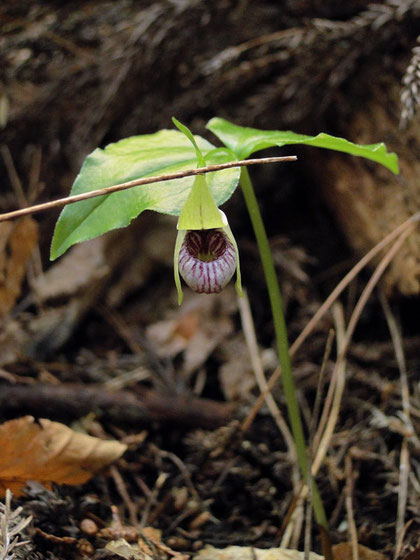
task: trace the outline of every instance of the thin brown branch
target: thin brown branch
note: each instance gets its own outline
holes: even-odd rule
[[[164,175],[143,178],[79,194],[32,206],[11,212],[0,214],[0,222],[6,221],[30,214],[37,213],[55,208],[59,208],[80,201],[121,191],[138,186],[188,177],[222,170],[237,167],[241,167],[251,165],[283,162],[296,161],[297,156],[284,156],[282,157],[276,157],[260,158],[228,162],[199,168],[186,170]]]
[[[165,393],[139,387],[134,391],[111,391],[99,385],[67,384],[56,385],[37,383],[33,385],[1,385],[0,396],[0,408],[1,414],[8,417],[29,414],[39,417],[46,417],[59,420],[82,417],[94,409],[99,418],[104,417],[112,421],[136,425],[156,421],[169,422],[180,425],[212,429],[228,423],[232,418],[235,406],[229,404],[170,393]]]

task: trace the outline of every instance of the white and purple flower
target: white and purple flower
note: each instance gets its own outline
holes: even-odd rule
[[[236,270],[237,273],[236,288],[239,294],[242,295],[238,248],[224,213],[219,210],[224,227],[195,230],[179,230],[175,248],[174,261],[175,282],[178,290],[178,302],[182,302],[182,291],[179,275],[181,275],[185,282],[194,292],[211,294],[221,292],[232,278]]]
[[[230,281],[235,271],[237,258],[235,248],[222,229],[211,229],[209,230],[192,230],[186,232],[179,254],[179,272],[186,283],[195,293],[219,293]]]

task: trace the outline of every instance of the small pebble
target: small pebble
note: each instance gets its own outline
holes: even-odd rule
[[[92,536],[96,535],[98,531],[98,527],[96,523],[92,520],[88,518],[86,518],[81,521],[80,526],[81,531],[86,535],[91,536]]]
[[[169,538],[168,537],[167,543],[169,547],[177,551],[188,550],[189,550],[190,546],[190,545],[189,541],[185,538],[180,536],[173,536]]]
[[[77,544],[77,548],[80,555],[90,557],[94,555],[95,551],[94,547],[93,546],[88,540],[84,539],[80,539]]]
[[[197,516],[190,522],[189,527],[190,530],[194,530],[199,528],[203,525],[208,522],[211,517],[210,513],[206,511],[204,511]]]

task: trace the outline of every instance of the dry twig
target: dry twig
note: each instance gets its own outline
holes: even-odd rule
[[[403,412],[402,413],[403,420],[407,427],[407,432],[413,434],[411,438],[404,436],[402,443],[400,455],[398,495],[397,516],[395,528],[395,541],[394,560],[398,558],[401,551],[406,530],[405,518],[407,508],[408,486],[410,471],[410,454],[408,444],[408,440],[412,440],[416,448],[419,449],[419,441],[411,421],[410,414],[410,397],[406,363],[401,330],[393,314],[390,306],[384,294],[380,292],[380,299],[390,333],[400,374],[402,405]]]
[[[257,340],[251,311],[247,294],[244,289],[244,297],[238,298],[238,302],[243,331],[248,349],[251,363],[261,394],[266,392],[267,386],[267,381],[265,377],[264,372],[259,353]],[[296,464],[296,454],[293,439],[288,426],[271,392],[268,392],[265,398],[267,406],[274,420],[288,447],[292,463]]]
[[[0,411],[4,414],[7,410],[9,414],[21,415],[23,411],[37,415],[46,415],[53,418],[74,417],[79,418],[94,409],[99,417],[104,416],[116,422],[127,422],[137,425],[142,422],[167,421],[179,424],[211,429],[228,423],[232,416],[235,407],[227,403],[221,403],[208,399],[199,399],[186,396],[167,394],[138,387],[136,393],[129,391],[110,391],[99,385],[65,384],[55,385],[39,383],[32,385],[13,385],[3,386],[0,395]]]
[[[204,174],[230,168],[261,164],[296,161],[297,156],[283,156],[281,157],[274,157],[250,159],[230,162],[176,172],[152,177],[148,177],[127,182],[75,195],[70,196],[6,213],[0,215],[0,222],[17,218],[26,215],[37,213],[55,208],[60,208],[64,206],[99,196],[107,195],[139,186]]]
[[[345,463],[346,480],[345,495],[345,499],[348,525],[352,551],[352,560],[359,560],[359,552],[357,530],[354,518],[353,499],[354,476],[352,466],[352,462],[350,453],[346,456]]]
[[[27,545],[29,541],[23,541],[19,542],[20,534],[28,525],[32,521],[32,516],[24,518],[21,517],[22,508],[20,507],[12,511],[11,502],[12,495],[9,489],[6,490],[5,504],[0,503],[0,560],[12,560],[20,556],[18,551],[20,547]]]

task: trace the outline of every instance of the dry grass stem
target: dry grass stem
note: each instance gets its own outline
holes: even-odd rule
[[[326,454],[329,444],[330,439],[333,433],[338,416],[339,406],[344,388],[344,371],[343,366],[349,345],[360,316],[374,288],[378,283],[386,268],[395,256],[408,236],[410,235],[415,227],[415,223],[411,223],[407,227],[401,234],[380,262],[369,280],[358,301],[351,317],[343,340],[340,347],[332,376],[331,384],[327,396],[327,400],[329,400],[334,390],[334,403],[330,415],[325,407],[324,410],[317,436],[314,443],[318,448],[317,454],[315,458],[311,474],[315,475],[320,467]],[[334,383],[336,378],[340,380],[340,384],[337,390],[331,388],[336,385]],[[321,439],[319,439],[323,424],[326,426]],[[318,440],[321,442],[317,445]]]
[[[281,548],[291,548],[291,542],[296,539],[297,532],[300,535],[303,523],[304,514],[304,510],[303,506],[306,496],[306,492],[301,492],[299,495],[295,496],[295,499],[292,504],[293,509],[289,518],[286,526],[283,533],[280,545]],[[306,484],[304,487],[307,490]]]
[[[293,357],[297,351],[318,323],[331,307],[336,300],[344,290],[368,263],[373,259],[388,245],[401,234],[407,231],[411,233],[416,225],[420,220],[420,212],[412,216],[391,232],[368,252],[349,272],[338,284],[305,327],[301,333],[290,347],[290,356]],[[266,391],[259,396],[255,403],[253,408],[244,422],[242,427],[245,431],[249,428],[261,407],[264,401],[266,394],[271,391],[275,384],[281,377],[281,369],[277,367],[268,381],[267,387]]]
[[[323,358],[318,379],[317,388],[309,429],[308,462],[307,484],[308,494],[306,503],[305,518],[304,551],[304,560],[309,560],[312,543],[311,535],[312,519],[312,468],[312,463],[314,452],[314,448],[313,444],[316,428],[318,422],[322,398],[324,384],[325,370],[331,353],[333,341],[335,334],[332,328],[329,332]]]
[[[407,431],[413,435],[411,438],[403,437],[400,455],[399,474],[398,495],[397,516],[395,530],[395,541],[394,560],[398,558],[400,554],[406,529],[405,519],[407,507],[408,486],[410,471],[410,454],[408,446],[408,439],[413,440],[415,447],[419,448],[419,440],[415,433],[410,416],[410,397],[406,363],[401,330],[386,298],[382,291],[380,293],[380,300],[388,326],[390,332],[400,376],[402,406],[403,412],[402,414],[403,420],[407,426]]]
[[[317,450],[312,467],[312,475],[316,476],[328,450],[329,444],[337,422],[344,390],[346,377],[346,363],[344,359],[335,365],[321,418],[313,444],[314,448]],[[344,344],[345,338],[345,328],[343,307],[337,303],[333,307],[333,315],[335,324],[337,345],[337,354],[340,354]]]
[[[23,541],[19,542],[20,534],[28,525],[32,521],[32,516],[24,518],[21,517],[22,508],[19,507],[12,511],[11,503],[12,495],[9,489],[6,489],[5,504],[0,503],[0,560],[12,560],[17,557],[16,550],[20,547],[27,545],[29,541]]]
[[[0,149],[3,159],[9,178],[11,184],[13,188],[19,207],[20,208],[26,207],[28,203],[27,198],[23,189],[22,183],[17,172],[8,146],[4,144],[0,146]]]
[[[147,526],[149,517],[151,512],[152,506],[156,505],[157,499],[159,494],[167,479],[169,475],[161,472],[157,477],[153,488],[149,495],[147,496],[147,500],[143,508],[142,516],[140,522],[140,528]]]
[[[266,393],[265,400],[268,408],[275,422],[287,445],[291,460],[294,465],[296,464],[296,453],[293,438],[286,422],[275,400],[270,391],[267,391],[267,381],[265,377],[263,368],[260,357],[253,319],[247,294],[244,289],[244,297],[238,298],[238,302],[242,325],[243,330],[250,358],[253,371],[261,393]]]
[[[398,252],[405,241],[414,230],[417,225],[414,223],[410,223],[400,235],[392,246],[382,259],[367,283],[357,303],[350,319],[346,333],[346,338],[340,354],[337,359],[338,363],[340,359],[344,359],[345,354],[346,354],[357,324],[364,308],[373,290],[378,283],[381,277],[390,263]]]
[[[407,442],[407,438],[403,438],[400,455],[399,473],[398,496],[397,515],[395,531],[395,541],[394,560],[396,560],[399,556],[401,551],[406,530],[405,518],[407,506],[408,488],[408,483],[410,471],[410,456]]]
[[[352,560],[359,560],[359,554],[358,543],[357,530],[354,518],[353,501],[354,473],[353,473],[351,457],[350,453],[346,455],[345,464],[346,483],[345,490],[345,501],[347,516],[349,535],[352,551]]]
[[[115,483],[117,490],[126,506],[129,513],[129,518],[130,522],[133,527],[137,527],[138,523],[138,516],[137,518],[138,511],[137,507],[130,497],[124,480],[118,469],[115,465],[111,465],[109,468],[110,473]]]
[[[402,407],[402,418],[407,427],[407,432],[411,433],[412,437],[409,438],[416,449],[420,449],[420,441],[417,435],[411,420],[410,409],[411,411],[410,398],[410,393],[407,373],[407,369],[405,355],[401,330],[393,314],[389,304],[385,296],[381,290],[380,293],[380,300],[390,332],[400,376]]]
[[[330,357],[332,349],[333,340],[335,336],[335,330],[330,329],[328,336],[325,350],[318,380],[317,387],[310,426],[309,433],[309,441],[312,455],[314,451],[314,447],[313,443],[315,438],[316,428],[318,426],[322,397],[325,373],[326,366]]]
[[[350,271],[339,283],[305,327],[299,336],[291,346],[290,351],[292,357],[312,331],[315,326],[330,308],[334,302],[338,297],[368,263],[374,258],[389,244],[401,234],[405,232],[409,235],[413,230],[416,224],[420,219],[420,213],[417,213],[404,222],[389,234],[369,251]]]

